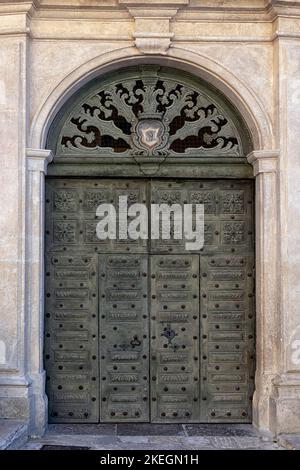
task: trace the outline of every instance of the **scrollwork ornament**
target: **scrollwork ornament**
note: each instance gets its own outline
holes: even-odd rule
[[[144,70],[140,75],[111,83],[108,87],[101,87],[91,96],[84,98],[71,115],[65,120],[60,133],[58,155],[113,155],[158,157],[175,156],[242,156],[241,140],[234,124],[219,105],[208,95],[206,90],[196,89],[182,82],[160,76],[158,70],[154,72],[150,69],[147,75]]]

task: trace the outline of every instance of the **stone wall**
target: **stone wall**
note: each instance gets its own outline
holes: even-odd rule
[[[0,416],[8,418],[18,417],[30,420],[32,435],[42,434],[47,420],[42,357],[43,337],[43,179],[51,154],[45,147],[45,138],[51,121],[66,99],[75,91],[94,76],[129,65],[141,63],[155,63],[168,65],[192,72],[213,84],[231,100],[244,117],[252,133],[255,150],[249,157],[256,177],[257,263],[257,357],[256,390],[254,401],[254,424],[261,429],[275,433],[300,431],[300,252],[299,248],[300,210],[300,141],[298,137],[300,120],[300,0],[227,0],[154,0],[141,2],[137,0],[60,0],[10,1],[0,3],[0,133],[1,137],[0,262]]]

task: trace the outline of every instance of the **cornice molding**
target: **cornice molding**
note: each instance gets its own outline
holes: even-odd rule
[[[150,7],[157,10],[158,7],[160,9],[164,7],[171,8],[176,8],[185,6],[189,6],[190,0],[152,0],[148,1],[144,0],[145,1],[135,0],[118,0],[118,3],[127,7],[139,7],[144,9],[144,8],[148,9]]]
[[[131,0],[85,0],[31,0],[5,1],[1,0],[0,5],[0,35],[4,36],[23,35],[28,35],[34,38],[60,40],[66,39],[75,40],[79,39],[83,40],[134,41],[137,48],[142,52],[148,54],[157,53],[165,54],[173,42],[272,42],[278,38],[289,39],[299,39],[300,35],[298,31],[297,20],[300,26],[300,0],[230,0],[221,3],[216,0],[151,0],[147,1]],[[256,33],[249,30],[249,35],[242,32],[238,35],[218,35],[219,25],[216,29],[216,35],[211,37],[199,28],[191,34],[187,26],[187,34],[183,34],[171,26],[177,23],[196,23],[205,25],[211,23],[233,23],[237,24],[248,23],[266,23],[265,31]],[[135,31],[120,35],[115,32],[108,34],[101,34],[103,21],[114,24],[122,31],[121,22],[135,23]],[[83,25],[81,35],[80,23],[91,21],[96,25],[99,21],[99,30],[94,25],[94,30],[87,36]],[[61,27],[55,28],[56,23],[59,25],[64,22],[79,22],[76,26],[77,36],[72,32],[74,28]],[[273,31],[268,32],[268,24],[273,27]],[[47,27],[43,28],[46,21]],[[53,26],[48,26],[51,21]],[[128,32],[132,27],[127,27]]]
[[[11,0],[9,1],[4,1],[0,3],[0,15],[11,14],[18,14],[23,13],[27,14],[32,14],[41,7],[40,2],[39,0],[23,0],[25,1],[20,0],[16,1]]]
[[[300,18],[300,0],[271,0],[267,7],[267,12],[270,17],[270,19],[274,21],[278,18],[283,17]]]
[[[289,8],[293,9],[296,8],[300,8],[300,0],[270,0],[269,5],[270,6],[271,6],[275,9]]]
[[[26,12],[33,10],[47,12],[58,10],[64,12],[75,10],[76,12],[101,11],[120,11],[132,8],[136,8],[144,10],[156,10],[173,9],[180,10],[181,14],[185,14],[194,16],[199,20],[199,14],[212,19],[221,15],[225,15],[224,20],[227,15],[236,16],[240,16],[247,15],[247,17],[267,14],[274,19],[277,15],[292,16],[300,16],[300,0],[258,0],[254,1],[240,0],[222,2],[210,0],[201,0],[192,2],[189,0],[150,0],[146,1],[134,0],[100,0],[96,1],[66,0],[2,0],[0,4],[0,14],[8,14]]]
[[[191,0],[151,0],[151,2],[135,0],[117,0],[120,5],[140,7],[143,8],[154,8],[156,9],[159,5],[159,8],[163,7],[174,8],[172,7],[177,8],[181,6],[185,6],[189,5],[190,1]]]
[[[135,7],[137,8],[128,8],[128,11],[134,19],[147,19],[152,20],[154,19],[169,20],[174,17],[177,13],[178,10],[174,8],[150,8],[144,9],[146,8]]]

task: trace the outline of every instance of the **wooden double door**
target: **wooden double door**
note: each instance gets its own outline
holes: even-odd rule
[[[182,422],[251,422],[251,414],[255,364],[254,261],[253,185],[251,180],[192,180],[48,178],[46,183],[45,334],[45,363],[50,422],[154,422],[159,423]],[[97,218],[96,210],[100,203],[112,203],[117,206],[119,195],[128,197],[129,205],[139,202],[145,204],[205,204],[205,243],[201,251],[185,251],[185,240],[99,240],[96,233]]]

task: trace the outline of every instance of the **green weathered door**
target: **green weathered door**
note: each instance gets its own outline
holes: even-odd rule
[[[62,179],[48,179],[46,186],[46,268],[45,287],[46,291],[45,316],[45,366],[47,373],[47,392],[49,400],[49,414],[50,422],[97,422],[101,420],[114,419],[110,405],[110,400],[118,400],[120,396],[114,388],[118,387],[117,376],[114,372],[118,364],[117,358],[112,354],[114,349],[119,353],[122,342],[126,341],[122,328],[121,308],[136,311],[143,308],[146,314],[145,298],[136,303],[136,310],[131,307],[135,302],[128,302],[122,296],[121,285],[127,288],[131,273],[124,277],[133,259],[122,255],[120,259],[125,260],[125,270],[119,273],[111,267],[118,264],[116,253],[135,254],[137,272],[147,261],[147,241],[138,242],[129,240],[111,241],[100,241],[96,235],[96,225],[99,220],[96,216],[96,210],[100,203],[112,203],[117,206],[119,195],[126,195],[130,204],[138,202],[146,202],[146,182],[119,180]],[[127,329],[130,324],[140,337],[145,320],[139,312],[135,322],[124,323]],[[136,282],[140,291],[145,295],[147,290],[143,277],[141,282],[133,277],[132,282]],[[135,415],[133,419],[148,419],[148,410],[144,406],[140,409],[140,416]],[[139,392],[139,399],[143,399],[145,386]],[[148,363],[143,359],[141,365],[147,371]],[[132,294],[125,292],[124,296],[134,296],[136,291],[132,288]],[[122,408],[122,418],[126,419],[125,410]],[[127,389],[121,388],[121,394],[125,394]],[[142,348],[147,349],[144,338]],[[99,298],[99,275],[101,280]],[[120,318],[114,317],[116,313],[120,313]],[[116,402],[116,411],[121,407]],[[141,350],[140,345],[134,351]],[[128,412],[128,420],[132,418]],[[114,258],[107,255],[114,254]]]
[[[190,255],[151,255],[151,371],[152,421],[157,422],[177,422],[200,421],[199,406],[199,383],[200,377],[199,358],[199,255]]]
[[[100,380],[101,402],[101,420],[106,421],[149,421],[149,366],[148,291],[148,255],[124,255],[112,254],[110,255],[100,255],[100,362],[101,376]]]
[[[50,422],[251,422],[251,400],[253,392],[254,357],[254,270],[253,186],[251,181],[215,180],[174,180],[47,179],[46,198],[46,260],[45,359]],[[130,205],[138,202],[175,204],[196,203],[205,205],[205,246],[200,252],[186,252],[184,240],[133,241],[129,240],[101,241],[96,237],[96,209],[101,202],[117,204],[119,195],[127,195]]]
[[[150,249],[152,260],[151,266],[152,274],[151,326],[155,339],[152,344],[155,360],[151,362],[152,378],[152,419],[158,422],[183,421],[218,422],[250,422],[251,418],[254,372],[254,253],[253,188],[252,181],[213,180],[184,180],[168,181],[156,180],[151,183],[151,200],[156,203],[179,204],[196,203],[205,205],[205,240],[204,249],[189,256],[185,250],[185,241],[175,240],[166,241],[152,240]]]

